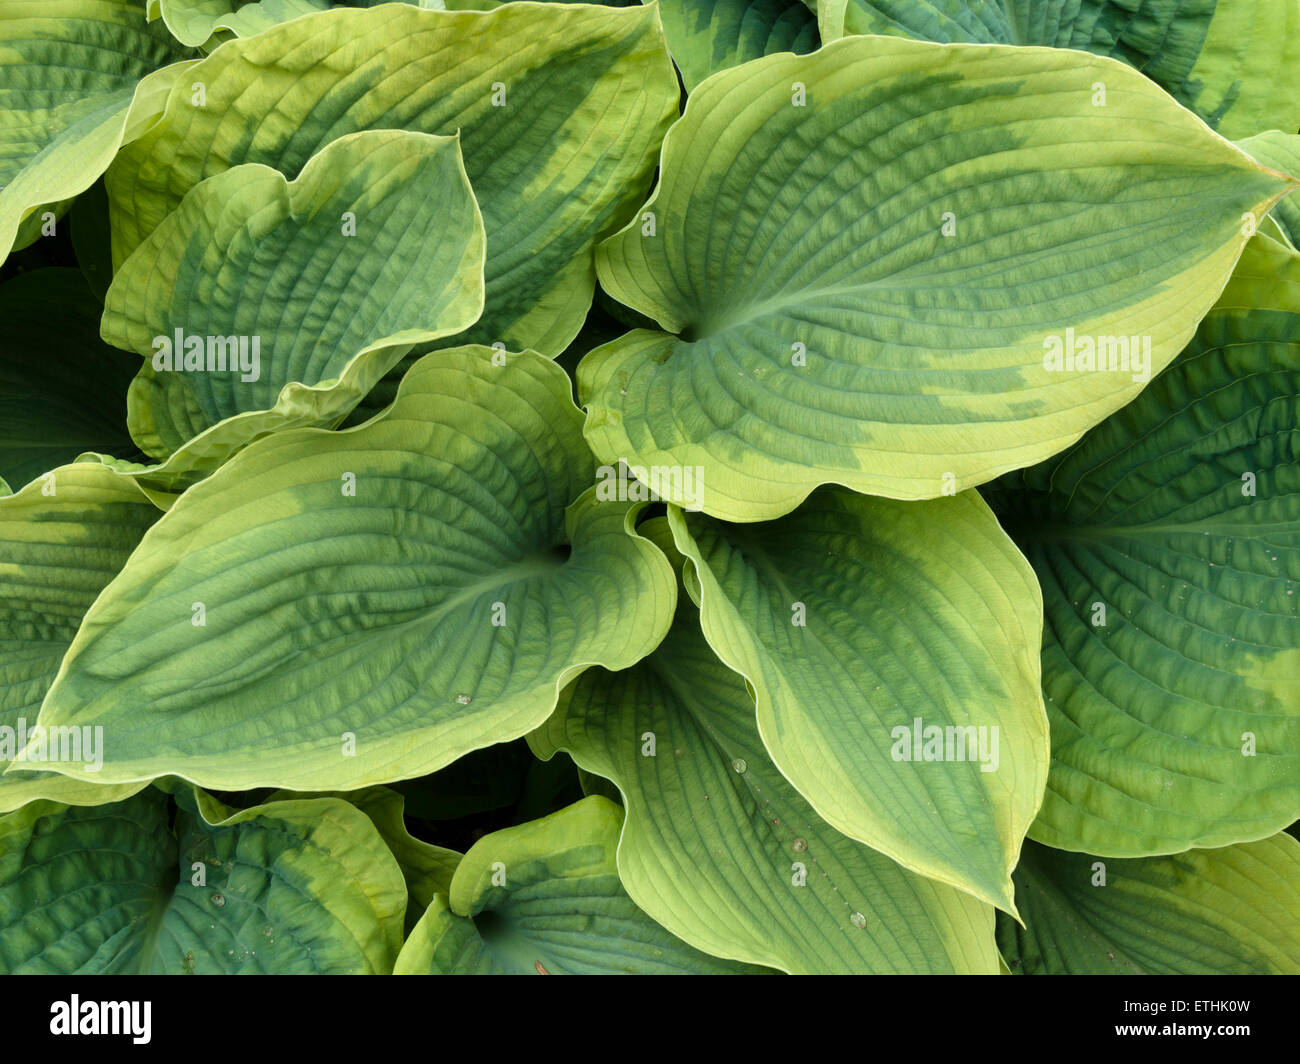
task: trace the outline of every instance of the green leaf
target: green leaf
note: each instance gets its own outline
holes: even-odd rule
[[[1273,130],[1237,142],[1239,146],[1262,164],[1288,174],[1300,174],[1300,135]],[[1275,206],[1271,213],[1283,230],[1283,234],[1293,247],[1300,241],[1300,197],[1288,195]]]
[[[637,907],[620,884],[615,856],[623,815],[617,804],[594,795],[541,819],[492,833],[474,844],[457,869],[448,895],[438,895],[403,947],[394,972],[401,974],[764,974],[764,970],[738,965],[699,952],[672,936]]]
[[[58,230],[58,222],[63,219],[76,200],[65,199],[55,203],[45,204],[42,209],[30,212],[18,226],[17,233],[13,239],[10,254],[26,250],[44,237],[57,236]]]
[[[902,503],[828,488],[788,517],[762,526],[733,526],[669,510],[676,545],[694,564],[700,587],[703,631],[722,661],[745,677],[756,694],[758,730],[775,765],[830,825],[919,872],[1014,913],[1010,875],[1025,832],[1041,803],[1049,758],[1047,722],[1038,685],[1042,602],[1032,572],[976,493],[920,503]]]
[[[224,31],[241,37],[250,36],[297,17],[333,7],[330,0],[259,0],[252,2],[237,0],[147,0],[149,21],[161,18],[176,39],[192,48],[204,45],[214,35]]]
[[[1001,482],[989,495],[994,508],[1037,572],[1044,598],[1043,680],[1053,748],[1046,797],[1030,836],[1054,847],[1109,856],[1140,857],[1261,839],[1280,830],[1300,815],[1300,468],[1295,459],[1300,412],[1300,257],[1257,236],[1216,309],[1206,317],[1188,349],[1133,402],[1056,459]]]
[[[642,466],[702,466],[709,487],[705,512],[732,521],[766,520],[787,513],[821,483],[897,498],[927,498],[968,487],[1052,455],[1127,401],[1184,346],[1226,280],[1244,244],[1242,212],[1261,214],[1298,181],[1267,172],[1172,102],[1147,80],[1113,61],[1061,51],[937,45],[876,36],[842,40],[808,56],[773,55],[717,75],[699,87],[665,141],[661,185],[635,221],[597,249],[600,284],[620,301],[655,318],[667,332],[637,330],[587,356],[578,383],[589,412],[587,436],[599,458]],[[1101,373],[1050,360],[1076,338],[1103,343]],[[1150,344],[1133,366],[1106,343],[1132,335]],[[1093,107],[1089,85],[1099,77],[1108,83],[1108,106]]]
[[[101,777],[121,782],[172,774],[218,789],[347,790],[433,772],[474,749],[520,736],[545,720],[565,683],[590,665],[628,666],[653,649],[668,628],[676,594],[663,554],[629,530],[634,508],[594,500],[591,460],[563,370],[535,353],[511,355],[503,367],[490,347],[466,347],[429,355],[407,374],[394,407],[366,425],[342,432],[300,429],[258,440],[177,500],[91,609],[41,710],[42,724],[103,725],[111,738]],[[79,765],[58,765],[59,771],[81,776]]]
[[[452,877],[462,858],[461,854],[453,850],[427,843],[412,836],[406,827],[403,815],[404,800],[401,795],[386,788],[379,787],[350,793],[349,800],[370,818],[399,864],[408,888],[407,931],[413,927],[419,916],[430,903],[436,893],[449,890]]]
[[[280,23],[337,6],[360,8],[376,6],[389,0],[251,0],[148,0],[149,20],[162,18],[175,37],[182,42],[196,47],[205,44],[214,35],[223,39],[229,34],[246,37],[261,33]],[[438,10],[460,6],[453,4],[443,5],[442,0],[406,0],[418,7]],[[497,6],[485,3],[481,7]]]
[[[627,820],[619,848],[619,873],[634,901],[677,936],[708,953],[797,973],[993,973],[997,966],[992,909],[963,892],[911,873],[889,858],[830,827],[777,770],[760,739],[753,700],[741,678],[721,663],[704,639],[695,605],[679,594],[677,617],[663,644],[645,660],[622,673],[591,669],[565,690],[556,713],[528,739],[541,757],[566,749],[584,769],[614,781],[626,799]],[[661,518],[639,529],[680,561]]]
[[[140,132],[140,126],[158,113],[163,97],[185,64],[155,70],[185,54],[161,27],[146,26],[137,0],[7,0],[0,12],[0,148],[0,261],[15,244],[21,226],[38,208],[68,200],[91,186],[107,167],[123,142]]]
[[[1294,253],[1296,249],[1293,241],[1288,233],[1277,219],[1276,208],[1260,220],[1258,233],[1281,245],[1287,250]]]
[[[1241,137],[1273,127],[1293,129],[1300,123],[1300,11],[1291,0],[1143,0],[1139,3],[1087,0],[1066,4],[1046,4],[1028,0],[825,0],[817,6],[824,40],[834,40],[845,34],[890,34],[930,41],[1043,45],[1082,50],[1119,60],[1141,71],[1227,137]]]
[[[125,801],[81,810],[42,801],[0,818],[0,969],[10,973],[91,974],[361,974],[390,972],[400,946],[406,894],[400,870],[367,815],[338,798],[275,802],[234,813],[202,792],[177,794],[174,831],[169,824],[169,800],[163,792],[151,788]]]
[[[348,133],[377,128],[460,135],[465,166],[483,214],[488,243],[486,309],[472,339],[557,355],[577,333],[591,301],[594,280],[590,248],[640,200],[667,123],[677,113],[678,91],[654,9],[514,3],[489,13],[426,11],[399,3],[367,10],[339,9],[312,14],[221,46],[176,87],[157,126],[119,157],[108,177],[119,263],[153,231],[196,183],[238,163],[261,163],[293,175],[325,144]],[[194,81],[206,86],[204,106],[192,105]],[[269,110],[285,120],[264,121]]]
[[[241,446],[271,431],[307,426],[333,427],[414,344],[461,332],[475,321],[483,308],[484,229],[455,138],[389,130],[341,136],[311,158],[295,181],[260,163],[236,166],[198,184],[120,267],[107,294],[102,327],[104,340],[147,357],[130,392],[128,422],[142,449],[168,462],[146,475],[166,487],[183,475],[215,468]]]
[[[45,737],[59,744],[57,751],[50,742],[32,750],[31,768],[44,763],[47,755],[61,753],[64,742],[77,744],[69,749],[87,758],[85,776],[78,781],[47,771],[5,773],[37,725],[39,708],[87,609],[122,566],[159,513],[134,485],[98,464],[86,463],[59,467],[32,481],[25,489],[0,497],[0,813],[44,797],[78,805],[115,801],[139,790],[142,785],[101,786],[93,765],[104,752],[103,733],[79,733]],[[75,283],[83,283],[73,270]]]
[[[103,343],[99,337],[100,306],[78,269],[52,267],[28,271],[0,285],[0,422],[0,474],[18,487],[91,449],[135,455],[136,450],[124,425],[127,392],[137,361]]]
[[[1258,841],[1209,850],[1193,850],[1175,856],[1128,860],[1104,860],[1027,843],[1015,876],[1026,924],[1023,928],[999,915],[997,941],[1014,971],[1029,974],[1300,974],[1300,842],[1283,833]]]
[[[815,17],[801,0],[660,0],[659,7],[670,52],[680,72],[686,89],[690,92],[709,75],[771,53],[786,51],[802,54],[815,50],[819,44]]]
[[[268,797],[267,802],[333,797],[345,800],[366,814],[372,822],[400,867],[407,886],[406,931],[412,929],[419,918],[432,901],[435,894],[449,891],[452,877],[462,858],[461,854],[448,848],[432,845],[412,836],[406,827],[403,813],[405,801],[401,793],[386,787],[373,787],[357,791],[302,794],[290,791],[278,791]]]

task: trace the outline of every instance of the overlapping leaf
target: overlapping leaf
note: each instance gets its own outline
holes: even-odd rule
[[[816,18],[800,0],[660,0],[660,10],[669,49],[688,92],[713,73],[771,53],[786,51],[802,54],[812,51],[819,46]]]
[[[174,829],[170,826],[168,795],[152,788],[124,801],[83,810],[42,801],[0,818],[0,971],[12,973],[91,974],[361,974],[390,972],[401,943],[406,892],[398,866],[366,814],[338,798],[275,802],[234,813],[202,792],[178,794]]]
[[[7,0],[0,12],[0,194],[0,260],[10,252],[26,219],[40,220],[31,213],[46,204],[62,204],[91,186],[109,165],[120,145],[155,117],[182,66],[156,70],[186,54],[163,28],[145,24],[138,0]],[[37,234],[29,223],[23,230],[22,245]]]
[[[763,971],[717,959],[678,940],[638,908],[620,883],[615,857],[623,814],[616,804],[595,795],[540,820],[497,831],[474,844],[456,869],[449,894],[438,894],[402,949],[395,971],[399,974],[728,974]]]
[[[1082,50],[1118,59],[1143,72],[1226,136],[1239,137],[1278,127],[1293,129],[1300,124],[1300,9],[1289,0],[1142,0],[1138,3],[1089,0],[1047,5],[1037,0],[818,0],[810,5],[818,12],[823,38],[829,41],[848,34],[891,34],[931,41],[1044,45]]]
[[[149,20],[161,19],[179,42],[195,47],[206,44],[214,34],[247,37],[303,15],[326,10],[333,6],[370,7],[387,0],[353,0],[340,4],[324,0],[176,0],[147,0]],[[435,1],[418,4],[424,7],[442,7]]]
[[[473,749],[520,736],[547,717],[563,684],[592,663],[624,668],[654,648],[670,624],[675,592],[667,562],[654,546],[628,532],[629,505],[598,503],[590,490],[592,464],[563,370],[535,353],[511,354],[502,366],[492,348],[468,347],[429,355],[407,374],[395,406],[365,426],[337,433],[309,429],[280,433],[254,443],[175,502],[88,614],[41,711],[42,724],[104,726],[107,742],[102,778],[128,782],[169,772],[221,790],[277,785],[297,790],[349,789],[433,772]],[[81,776],[81,766],[60,764],[58,770]]]
[[[387,787],[375,787],[357,791],[330,793],[301,794],[289,791],[277,791],[267,801],[302,800],[330,797],[343,799],[366,814],[375,826],[400,868],[407,887],[406,930],[412,929],[431,902],[435,894],[449,892],[453,874],[464,856],[453,850],[427,843],[411,835],[404,821],[404,799],[399,793]]]
[[[588,671],[567,689],[554,716],[528,738],[541,757],[566,749],[582,768],[615,781],[629,809],[619,849],[619,874],[636,903],[679,937],[708,952],[793,973],[996,972],[992,909],[969,895],[917,875],[827,825],[777,769],[766,752],[755,720],[755,704],[741,678],[722,664],[704,639],[696,607],[680,595],[677,616],[669,636],[651,656],[625,672]],[[640,530],[678,558],[664,521],[658,518]]]
[[[149,19],[162,18],[178,40],[196,47],[215,37],[223,39],[230,35],[248,37],[295,18],[336,7],[364,8],[377,6],[391,0],[148,0]],[[436,10],[490,10],[500,6],[499,0],[403,0],[417,7]],[[618,6],[624,6],[636,0],[624,0]]]
[[[917,871],[1014,912],[1010,876],[1025,832],[1038,809],[1049,762],[1047,724],[1039,688],[1041,601],[1031,570],[976,493],[922,503],[902,503],[829,488],[817,493],[794,514],[763,526],[733,526],[670,510],[676,546],[694,563],[700,584],[703,631],[721,660],[747,678],[756,695],[758,729],[774,763],[828,823]]]
[[[165,486],[192,471],[213,469],[241,446],[273,429],[336,424],[414,344],[461,332],[475,321],[483,309],[484,230],[455,138],[389,130],[341,136],[311,158],[295,181],[262,164],[239,165],[198,184],[120,267],[107,294],[102,330],[105,340],[147,357],[130,393],[129,422],[137,444],[166,463],[146,475]]]
[[[654,9],[521,3],[488,13],[428,11],[398,3],[365,10],[340,8],[298,18],[250,38],[230,41],[197,66],[174,91],[156,128],[124,152],[109,173],[117,262],[133,251],[199,181],[235,164],[255,161],[295,175],[314,153],[336,137],[366,129],[405,129],[437,134],[459,133],[465,165],[485,220],[488,242],[486,311],[472,338],[557,355],[576,334],[592,298],[591,246],[640,199],[668,120],[676,114],[678,91]],[[193,83],[203,85],[203,104],[194,104]]]
[[[1273,130],[1239,141],[1239,146],[1265,165],[1284,172],[1294,174],[1300,171],[1300,135]],[[1282,227],[1284,235],[1294,248],[1300,239],[1300,197],[1288,195],[1270,212]]]
[[[587,356],[578,373],[590,441],[599,458],[652,466],[702,466],[710,486],[705,512],[731,521],[765,520],[788,512],[821,483],[899,498],[931,498],[1047,457],[1136,395],[1147,378],[1175,357],[1221,289],[1244,244],[1242,213],[1262,213],[1295,182],[1258,167],[1140,76],[1113,61],[1056,50],[937,45],[873,36],[845,39],[808,56],[769,55],[701,84],[665,142],[661,185],[635,221],[597,250],[601,283],[614,297],[659,321],[665,332],[637,330]],[[1102,353],[1077,366],[1063,351],[1085,339]],[[1106,107],[1093,106],[1088,85],[1100,76],[1109,84]],[[1106,345],[1138,336],[1135,361]]]
[[[1300,259],[1279,244],[1256,237],[1216,309],[1207,316],[1187,350],[1133,402],[1055,460],[1007,479],[989,498],[1039,575],[1044,597],[1043,681],[1051,727],[1053,760],[1042,810],[1030,836],[1059,848],[1113,856],[1145,856],[1254,840],[1273,834],[1300,816],[1300,463]]]
[[[1300,841],[1281,833],[1259,841],[1165,857],[1105,860],[1028,843],[1015,874],[1025,928],[999,915],[998,943],[1014,972],[1034,974],[1300,974]]]
[[[52,469],[15,494],[0,498],[0,813],[43,797],[78,805],[113,801],[139,790],[140,785],[100,786],[94,764],[104,753],[103,736],[90,733],[48,735],[36,732],[39,708],[84,615],[101,590],[119,572],[145,532],[160,514],[133,484],[97,463],[81,463]],[[39,770],[45,762],[70,752],[86,759],[86,771],[80,781],[46,771],[11,773],[5,771],[34,734],[43,738],[32,750],[26,767]]]

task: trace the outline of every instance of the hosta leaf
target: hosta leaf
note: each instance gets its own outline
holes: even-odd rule
[[[456,851],[427,843],[412,836],[406,827],[403,815],[404,800],[400,794],[387,788],[377,787],[351,793],[349,800],[369,816],[400,866],[408,889],[408,927],[412,925],[437,892],[449,890],[452,877],[462,858]]]
[[[828,488],[783,520],[759,526],[728,526],[701,516],[669,511],[677,547],[696,565],[704,634],[723,662],[746,677],[756,695],[758,729],[775,765],[829,824],[919,872],[1013,912],[1010,875],[1025,832],[1039,807],[1049,762],[1047,726],[1039,686],[1040,597],[1032,572],[976,493],[920,503],[902,503]]]
[[[129,395],[129,420],[136,443],[156,457],[173,456],[153,478],[216,467],[243,443],[275,429],[337,423],[413,344],[460,332],[475,322],[483,307],[484,230],[455,138],[389,130],[342,136],[311,158],[295,181],[262,164],[239,165],[198,184],[120,267],[107,294],[101,333],[108,342],[147,357]]]
[[[698,88],[665,142],[660,187],[635,221],[597,249],[600,282],[615,298],[656,319],[667,332],[637,330],[587,356],[578,372],[589,440],[599,457],[641,466],[701,466],[708,486],[705,511],[731,521],[765,520],[788,512],[821,483],[898,498],[926,498],[967,487],[1053,454],[1138,393],[1147,377],[1174,358],[1220,291],[1244,243],[1242,213],[1261,214],[1297,182],[1258,167],[1139,75],[1113,61],[1056,50],[930,44],[873,36],[838,41],[809,56],[773,55],[716,75]],[[1066,344],[1130,338],[1144,354],[1135,367],[1104,346],[1101,371],[1059,370],[1048,358]],[[1107,84],[1107,106],[1093,106],[1091,84],[1101,77]]]
[[[698,83],[713,73],[771,53],[785,51],[804,54],[818,48],[819,41],[815,17],[801,0],[660,0],[660,11],[670,52],[680,72],[687,91],[693,91]]]
[[[102,589],[117,574],[159,512],[133,484],[96,463],[66,465],[42,475],[17,493],[0,497],[0,813],[42,797],[79,805],[112,801],[138,791],[141,785],[98,786],[94,763],[104,752],[103,735],[80,733],[54,736],[58,749],[48,742],[32,752],[41,758],[27,763],[37,769],[47,755],[63,752],[65,741],[88,760],[82,781],[48,772],[4,773],[37,725],[39,708],[85,613]]]
[[[623,810],[603,797],[591,796],[545,818],[492,833],[474,844],[456,870],[449,894],[438,894],[402,949],[395,971],[399,974],[691,974],[763,973],[699,952],[672,936],[637,907],[620,883],[615,857]]]
[[[1260,839],[1300,817],[1300,464],[1300,269],[1296,255],[1256,237],[1217,309],[1207,316],[1187,350],[1133,402],[1056,459],[1000,483],[989,498],[1038,574],[1044,597],[1043,681],[1054,756],[1044,803],[1030,836],[1052,846],[1102,855],[1139,857]]]
[[[185,54],[163,28],[145,24],[138,0],[7,0],[0,14],[0,174],[0,260],[13,248],[21,224],[40,206],[65,201],[90,187],[112,160],[120,145],[161,109],[162,98],[184,66],[155,70]]]
[[[390,972],[400,945],[406,894],[400,871],[367,815],[338,798],[275,802],[234,813],[204,794],[178,794],[175,831],[169,825],[168,796],[152,788],[122,802],[83,810],[40,801],[0,819],[0,971],[26,973],[149,974],[361,974]]]
[[[481,11],[494,10],[502,6],[505,0],[446,0],[444,7],[448,10],[463,11],[477,10]],[[617,7],[637,6],[642,0],[601,0],[602,6]],[[589,0],[548,0],[548,2],[559,4],[585,3]],[[425,6],[433,6],[437,1],[431,2],[426,1]]]
[[[1258,161],[1269,167],[1291,174],[1300,173],[1300,135],[1273,130],[1239,141],[1238,145]],[[1272,215],[1281,226],[1286,237],[1294,247],[1300,239],[1300,196],[1288,195],[1273,208]]]
[[[75,199],[66,199],[55,203],[46,204],[28,214],[18,226],[16,234],[12,241],[11,253],[27,249],[41,238],[58,235],[59,224],[73,205]]]
[[[667,631],[676,594],[667,562],[656,548],[628,531],[631,508],[594,500],[592,463],[563,370],[535,353],[512,355],[500,366],[489,347],[467,347],[426,356],[407,374],[394,407],[365,426],[338,433],[308,429],[276,434],[251,445],[173,504],[90,611],[42,708],[42,723],[103,725],[108,741],[102,778],[126,781],[172,773],[223,790],[277,785],[297,790],[351,789],[435,771],[471,750],[520,736],[546,719],[566,681],[593,663],[624,668],[650,651]],[[59,770],[81,776],[79,765],[59,765]]]
[[[372,8],[390,0],[247,0],[148,0],[149,19],[162,18],[177,39],[193,46],[202,45],[215,35],[223,39],[228,33],[241,37],[253,36],[283,22],[334,7]],[[436,10],[488,10],[501,5],[495,0],[462,3],[439,0],[402,0],[417,7]]]
[[[0,431],[0,474],[17,487],[89,450],[136,454],[124,424],[127,392],[137,361],[104,344],[98,336],[101,308],[78,269],[44,268],[20,274],[0,285]]]
[[[666,640],[651,656],[624,672],[591,669],[566,689],[556,713],[528,739],[541,757],[566,749],[583,768],[615,781],[629,809],[619,852],[619,872],[629,893],[644,910],[684,940],[711,953],[798,973],[994,972],[993,909],[965,893],[905,871],[898,863],[829,827],[774,766],[759,735],[753,702],[742,679],[720,662],[703,638],[696,606],[680,595],[677,617]],[[658,543],[669,535],[660,518],[640,530]]]
[[[159,486],[155,479],[161,474],[166,477],[166,465],[147,464],[119,458],[106,454],[90,451],[77,456],[77,463],[95,463],[133,480],[137,487],[159,510],[164,512],[169,509],[187,486],[184,477],[166,480],[167,487]]]
[[[893,34],[930,41],[1043,45],[1083,50],[1118,59],[1143,72],[1226,136],[1241,137],[1273,127],[1295,128],[1300,122],[1300,9],[1290,0],[1079,0],[1064,4],[1045,4],[1035,0],[822,0],[817,5],[824,40],[833,40],[844,34]]]
[[[282,22],[337,6],[363,7],[374,6],[386,0],[357,0],[344,4],[335,4],[328,0],[254,0],[248,3],[241,0],[148,0],[149,20],[161,18],[176,38],[183,43],[195,47],[205,44],[215,34],[227,32],[243,38],[260,33]],[[422,2],[416,6],[440,8],[438,0]]]
[[[246,3],[239,0],[147,0],[149,21],[161,19],[177,40],[192,47],[204,45],[216,32],[225,31],[240,36],[252,36],[280,23],[303,15],[325,10],[333,6],[329,0],[258,0]]]
[[[1300,974],[1300,842],[1283,833],[1259,841],[1163,857],[1105,860],[1028,843],[1015,874],[1025,928],[999,915],[998,942],[1014,971],[1029,974]]]
[[[267,801],[298,800],[325,797],[341,798],[358,808],[369,817],[401,869],[408,893],[406,916],[407,929],[412,928],[437,893],[449,891],[452,877],[463,855],[453,850],[427,843],[411,835],[405,824],[403,813],[405,803],[402,795],[387,787],[372,787],[360,791],[305,794],[289,791],[277,791]]]
[[[1293,253],[1295,252],[1295,245],[1289,234],[1278,220],[1277,208],[1276,208],[1260,220],[1258,232],[1279,244],[1285,249]]]
[[[108,176],[115,216],[115,253],[119,262],[174,210],[187,189],[232,165],[254,161],[295,175],[316,151],[339,136],[373,127],[459,135],[467,172],[483,214],[488,242],[486,311],[472,338],[557,355],[580,328],[593,294],[592,243],[621,220],[641,195],[666,125],[677,109],[678,92],[654,9],[523,3],[488,13],[428,11],[393,3],[369,10],[339,9],[309,15],[220,47],[177,86],[157,127],[121,155]],[[204,106],[193,106],[193,82],[204,86]],[[286,120],[264,121],[270,109]]]
[[[1213,314],[1217,316],[1225,313],[1248,314],[1252,311],[1279,311],[1285,314],[1300,314],[1300,256],[1282,240],[1266,234],[1262,229],[1249,243],[1215,306]]]

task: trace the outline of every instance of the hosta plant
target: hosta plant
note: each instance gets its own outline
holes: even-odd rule
[[[686,0],[641,4],[179,0],[3,0],[0,20],[0,971],[52,973],[1266,973],[1300,969],[1300,739],[1300,2],[1175,4]]]

